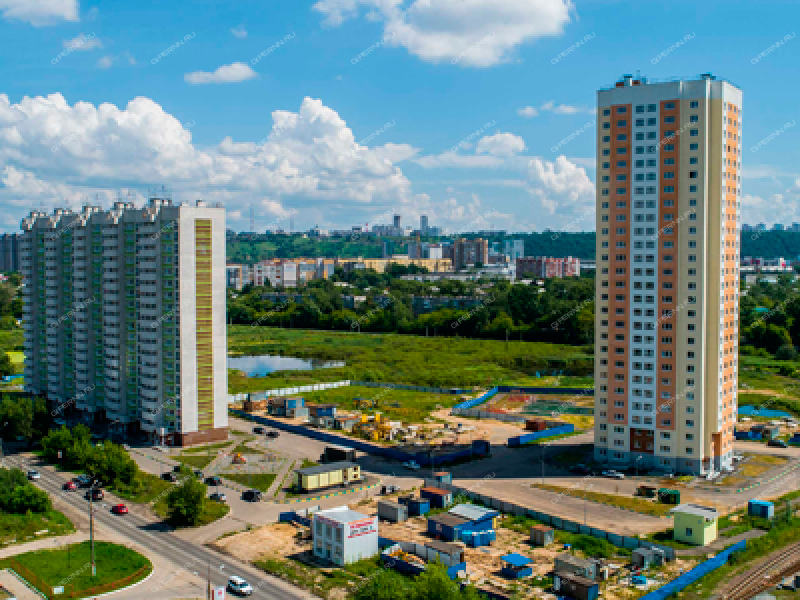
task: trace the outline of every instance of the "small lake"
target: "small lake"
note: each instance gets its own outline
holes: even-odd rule
[[[277,371],[306,370],[340,367],[345,366],[345,362],[333,361],[324,361],[317,359],[305,359],[273,355],[261,355],[257,356],[228,357],[228,368],[242,371],[249,376],[262,377]]]
[[[777,419],[782,418],[790,418],[792,415],[787,412],[763,408],[759,409],[760,408],[750,405],[738,406],[738,415],[748,417],[758,416],[760,417]]]

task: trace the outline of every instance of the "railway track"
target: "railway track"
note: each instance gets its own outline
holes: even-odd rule
[[[770,560],[745,574],[744,578],[734,584],[721,595],[724,600],[748,600],[758,593],[771,587],[780,581],[785,576],[796,571],[800,565],[800,541],[787,547]]]

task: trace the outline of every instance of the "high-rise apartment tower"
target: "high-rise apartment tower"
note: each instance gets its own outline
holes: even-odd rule
[[[731,466],[737,409],[738,294],[741,181],[742,91],[732,84],[704,74],[699,79],[657,82],[626,76],[611,88],[597,91],[597,232],[595,400],[595,459],[615,465],[700,474]]]
[[[75,417],[89,422],[109,424],[109,429],[143,434],[155,442],[184,445],[226,437],[227,419],[225,214],[224,207],[210,207],[200,200],[195,206],[173,206],[170,199],[153,197],[145,208],[135,208],[132,203],[118,202],[108,211],[86,205],[80,212],[58,209],[51,215],[35,211],[22,221],[21,266],[24,282],[25,381],[28,392],[47,396],[56,418]]]

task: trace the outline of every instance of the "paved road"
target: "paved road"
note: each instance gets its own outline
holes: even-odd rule
[[[156,555],[177,565],[175,573],[168,573],[158,580],[152,578],[140,586],[139,597],[148,597],[153,589],[183,572],[192,569],[202,577],[210,566],[210,578],[213,586],[225,586],[228,577],[235,574],[245,577],[254,588],[253,598],[276,599],[314,598],[311,595],[250,566],[176,535],[157,520],[135,511],[125,516],[111,515],[107,507],[116,501],[112,497],[107,499],[95,509],[94,518],[97,524],[135,542],[145,550],[146,555]],[[69,479],[68,475],[56,472],[50,467],[18,455],[5,458],[7,462],[26,470],[32,464],[43,475],[35,484],[52,496],[78,510],[89,512],[82,494],[61,492],[63,483]]]

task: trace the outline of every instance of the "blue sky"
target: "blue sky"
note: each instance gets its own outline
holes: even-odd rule
[[[392,211],[415,226],[421,213],[449,231],[495,228],[518,232],[551,228],[594,229],[593,217],[582,217],[594,203],[595,91],[636,70],[652,79],[712,73],[744,89],[743,222],[799,221],[800,186],[797,65],[800,43],[794,35],[800,7],[796,2],[651,2],[535,0],[446,0],[194,1],[0,0],[0,183],[1,229],[13,232],[30,208],[76,207],[88,202],[107,205],[120,195],[142,201],[149,188],[167,184],[178,202],[201,198],[226,204],[230,228],[249,229],[249,209],[254,206],[257,229],[289,226],[291,214],[295,229],[385,222]]]

